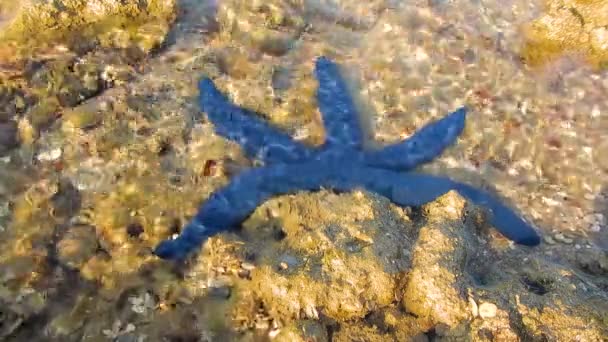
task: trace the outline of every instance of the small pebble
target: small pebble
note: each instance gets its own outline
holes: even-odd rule
[[[554,236],[555,240],[556,240],[563,243],[567,244],[571,244],[575,241],[572,239],[567,237],[561,233],[559,233]]]
[[[281,330],[279,329],[275,329],[271,330],[268,334],[269,338],[273,339],[274,338],[279,334]]]
[[[547,235],[545,237],[544,235],[544,240],[547,244],[554,245],[556,243],[554,239],[551,236]]]
[[[241,269],[242,268],[245,270],[251,271],[256,268],[255,265],[252,264],[247,262],[243,262],[241,265]]]
[[[477,304],[473,298],[469,297],[468,299],[471,312],[473,317],[477,317],[479,313],[478,305]]]
[[[495,317],[497,313],[497,307],[495,304],[486,302],[479,305],[479,315],[482,319],[491,318]]]
[[[55,148],[50,150],[44,151],[38,154],[37,159],[42,162],[47,162],[54,161],[60,158],[62,154],[62,152],[61,148]]]

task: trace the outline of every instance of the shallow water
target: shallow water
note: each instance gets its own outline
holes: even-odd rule
[[[0,299],[7,308],[0,313],[0,337],[15,340],[199,340],[266,339],[287,330],[290,309],[274,308],[262,294],[251,311],[232,313],[232,324],[222,318],[254,268],[275,262],[292,267],[288,250],[307,260],[303,241],[264,243],[281,225],[316,224],[309,218],[320,212],[319,221],[360,242],[344,242],[356,251],[377,238],[371,231],[386,229],[407,242],[387,247],[397,266],[373,266],[359,260],[365,272],[407,273],[417,233],[404,233],[393,227],[424,225],[415,210],[404,214],[387,205],[362,204],[359,193],[327,200],[335,206],[325,212],[312,200],[324,200],[326,195],[302,195],[269,202],[246,223],[241,236],[229,234],[209,242],[202,253],[186,267],[160,261],[150,253],[155,244],[176,232],[196,211],[198,204],[236,173],[253,165],[235,145],[215,135],[211,124],[201,117],[196,100],[198,79],[208,75],[235,103],[264,113],[266,119],[305,143],[321,144],[324,134],[314,95],[313,60],[323,54],[341,64],[369,132],[369,145],[387,144],[405,138],[424,125],[466,104],[470,109],[464,135],[439,158],[420,169],[495,191],[537,227],[545,242],[535,249],[521,249],[494,235],[479,249],[492,248],[487,264],[478,260],[470,273],[480,284],[500,282],[504,274],[518,274],[518,258],[538,272],[539,280],[526,273],[524,283],[530,292],[544,292],[569,272],[583,278],[592,298],[606,299],[608,235],[608,147],[608,72],[585,63],[581,56],[566,55],[531,68],[521,57],[525,42],[522,27],[542,14],[541,3],[520,0],[493,1],[273,1],[253,9],[236,1],[184,0],[178,2],[177,18],[160,48],[124,60],[101,51],[93,60],[103,68],[103,87],[81,92],[82,98],[57,107],[58,117],[43,125],[38,136],[31,112],[43,106],[27,103],[22,109],[9,98],[22,142],[16,147],[0,151],[0,226],[2,238]],[[357,310],[329,310],[332,321],[325,321],[321,305],[303,307],[303,317],[313,321],[311,331],[330,331],[314,335],[319,341],[353,328],[339,319],[367,325],[375,309],[397,305],[383,292]],[[25,90],[36,85],[30,76],[32,65],[79,54],[73,65],[83,64],[79,51],[56,47],[26,58],[37,63],[21,63],[0,59],[0,80],[24,78]],[[309,248],[318,252],[328,242],[315,235]],[[240,249],[243,245],[265,256],[252,261]],[[430,330],[408,335],[436,339],[435,325]],[[540,307],[554,305],[545,297],[529,301]],[[331,215],[363,216],[346,223]],[[519,295],[517,287],[509,285],[505,295]],[[328,277],[332,284],[340,282],[340,271]],[[368,286],[348,274],[355,288]],[[302,211],[295,219],[285,206]],[[530,331],[516,333],[521,340],[534,334]],[[544,266],[555,280],[545,282]],[[559,340],[559,333],[547,333],[548,340]],[[117,28],[112,41],[125,39]],[[156,25],[140,34],[154,36]],[[556,284],[556,298],[567,297]],[[512,316],[512,306],[498,305]],[[310,291],[324,291],[317,282]],[[4,17],[0,0],[0,29]],[[413,265],[426,264],[414,258]],[[351,258],[345,264],[358,265]]]

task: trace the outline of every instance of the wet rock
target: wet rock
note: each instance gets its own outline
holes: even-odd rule
[[[12,121],[6,122],[0,122],[0,154],[18,146],[19,144],[19,137],[18,126],[16,122]]]
[[[412,268],[409,274],[402,301],[403,305],[407,311],[426,319],[434,324],[443,323],[455,328],[460,322],[470,318],[470,312],[467,301],[462,296],[466,282],[463,273],[463,267],[468,244],[465,227],[463,223],[463,211],[465,207],[464,199],[452,191],[425,207],[427,221],[427,225],[421,228],[417,243],[413,251]]]
[[[98,247],[98,243],[95,228],[90,226],[73,226],[68,228],[68,230],[63,238],[59,242],[57,245],[57,252],[59,260],[62,264],[74,269],[79,269],[94,255]]]

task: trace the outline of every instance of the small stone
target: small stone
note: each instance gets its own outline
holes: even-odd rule
[[[289,255],[285,254],[280,257],[281,265],[285,264],[284,269],[291,267],[295,267],[298,265],[298,261],[297,258],[291,255]]]
[[[477,317],[479,313],[479,309],[477,304],[473,298],[469,297],[469,304],[472,316],[475,317]]]
[[[268,334],[269,338],[273,339],[274,338],[281,332],[281,329],[275,329],[271,330]]]
[[[480,305],[479,306],[479,316],[483,319],[492,318],[496,316],[497,312],[497,306],[494,304],[485,302]]]
[[[256,267],[255,265],[247,262],[243,262],[241,265],[241,269],[242,268],[245,270],[251,271],[255,269]]]
[[[601,114],[600,110],[598,105],[594,105],[591,112],[591,116],[592,118],[596,118],[600,116]]]
[[[556,240],[563,243],[567,244],[571,244],[575,241],[573,239],[566,237],[564,234],[560,233],[559,233],[554,236],[555,240]]]
[[[599,50],[608,50],[608,29],[605,27],[600,27],[593,30],[590,35],[591,37],[591,44],[594,49]]]
[[[226,299],[230,297],[231,293],[232,280],[228,277],[224,276],[220,276],[212,280],[208,290],[210,296],[218,298]]]
[[[268,330],[270,326],[270,325],[268,321],[262,320],[264,321],[260,321],[256,322],[256,326],[255,324],[256,329],[261,330]]]
[[[95,106],[91,105],[86,105],[65,111],[62,116],[62,129],[65,131],[71,131],[77,129],[85,129],[93,127],[99,124],[102,120],[102,116]]]
[[[49,162],[54,161],[60,158],[62,154],[62,149],[58,147],[49,150],[43,151],[38,154],[37,159],[42,162]]]
[[[547,235],[545,237],[544,235],[544,240],[546,244],[553,245],[557,243],[555,241],[551,236]]]

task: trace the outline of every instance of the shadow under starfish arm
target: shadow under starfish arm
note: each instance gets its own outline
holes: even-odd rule
[[[199,103],[202,110],[207,113],[207,117],[214,124],[216,133],[241,145],[247,155],[251,158],[257,158],[267,162],[292,162],[301,160],[308,157],[311,153],[306,146],[292,139],[289,135],[282,133],[261,119],[259,114],[239,107],[233,104],[225,95],[220,92],[209,78],[204,78],[199,83]]]
[[[263,202],[275,196],[294,193],[304,190],[314,191],[325,187],[344,192],[353,190],[361,187],[379,194],[402,206],[419,206],[432,201],[451,190],[455,190],[472,202],[484,207],[490,211],[489,222],[504,235],[517,243],[530,246],[538,245],[540,239],[534,228],[517,215],[513,211],[491,195],[468,185],[456,182],[444,177],[410,173],[404,174],[386,170],[363,166],[355,162],[351,163],[346,159],[321,164],[317,161],[285,165],[272,166],[248,171],[236,176],[233,182],[216,192],[202,205],[198,213],[178,238],[161,243],[154,253],[163,258],[176,259],[182,258],[199,247],[207,237],[236,227],[252,213]]]
[[[453,144],[464,129],[467,110],[465,106],[449,114],[444,118],[428,124],[406,140],[387,146],[378,150],[365,152],[364,157],[365,163],[370,166],[406,171],[412,169],[421,164],[431,161],[441,154],[446,148]]]

